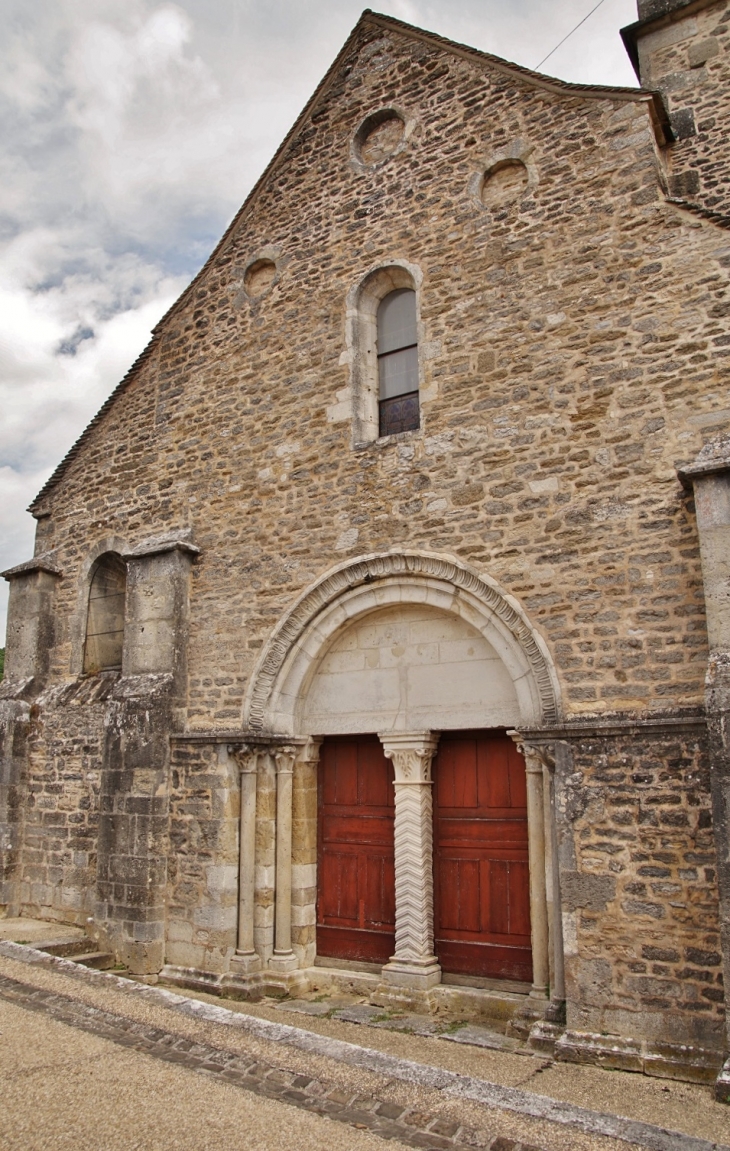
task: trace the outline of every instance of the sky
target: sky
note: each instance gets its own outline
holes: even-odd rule
[[[150,331],[201,266],[358,20],[361,0],[0,0],[0,367],[0,571],[32,557],[35,521],[25,508],[148,341]],[[532,68],[591,10],[597,0],[370,0],[373,9]],[[619,28],[636,20],[635,0],[604,0],[598,9],[545,64],[542,71],[572,82],[633,85],[637,83],[619,36]],[[0,580],[0,647],[5,631],[7,583]]]

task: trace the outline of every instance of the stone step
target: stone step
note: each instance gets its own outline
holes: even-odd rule
[[[83,955],[91,952],[92,942],[84,933],[79,938],[72,940],[65,940],[58,942],[48,941],[46,942],[42,941],[37,944],[38,949],[44,951],[49,954],[64,958],[71,958],[76,959],[77,956]]]
[[[97,951],[95,952],[87,951],[73,956],[73,961],[88,968],[93,968],[99,970],[107,970],[115,966],[115,958],[113,953]]]

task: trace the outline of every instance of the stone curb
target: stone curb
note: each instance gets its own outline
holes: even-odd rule
[[[106,972],[94,970],[21,944],[0,941],[0,955],[29,964],[41,964],[88,983],[104,985],[203,1021],[237,1028],[263,1040],[278,1043],[407,1083],[439,1090],[451,1097],[467,1099],[487,1106],[577,1129],[591,1135],[608,1137],[655,1151],[730,1151],[730,1147],[622,1116],[593,1111],[516,1088],[508,1087],[404,1059],[344,1041],[322,1036],[290,1025],[276,1023],[189,998],[163,988],[137,983]]]

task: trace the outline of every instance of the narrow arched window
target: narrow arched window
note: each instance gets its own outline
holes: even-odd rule
[[[383,436],[419,428],[420,424],[416,300],[416,292],[409,288],[399,288],[385,296],[380,302],[377,313],[377,345],[379,384],[379,434]]]
[[[93,573],[89,594],[84,660],[84,672],[91,673],[103,670],[120,669],[122,665],[126,584],[126,565],[119,555],[111,553],[99,558]]]

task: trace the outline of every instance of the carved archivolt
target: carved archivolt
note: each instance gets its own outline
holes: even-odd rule
[[[252,678],[246,709],[245,723],[249,730],[267,730],[271,702],[287,658],[301,644],[302,638],[326,609],[359,587],[377,588],[378,583],[402,578],[405,585],[438,581],[450,585],[456,593],[462,591],[477,601],[484,615],[495,617],[511,635],[523,654],[528,665],[539,697],[542,724],[554,723],[559,715],[556,681],[545,646],[515,603],[510,601],[494,582],[446,558],[424,553],[403,552],[370,555],[343,565],[331,572],[306,591],[276,628],[262,655]]]

